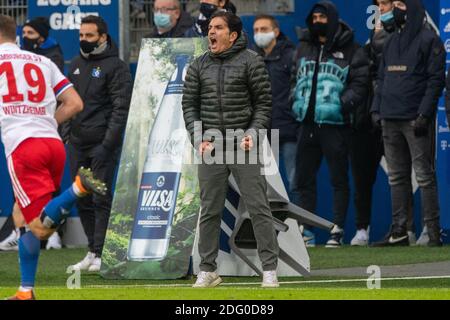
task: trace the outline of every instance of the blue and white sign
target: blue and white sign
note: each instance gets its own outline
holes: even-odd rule
[[[51,37],[55,38],[62,48],[64,54],[65,60],[70,60],[79,53],[78,41],[79,37],[78,35],[81,21],[83,17],[90,15],[95,15],[100,16],[107,22],[110,34],[116,43],[119,41],[119,1],[107,0],[86,1],[76,0],[36,0],[34,1],[29,1],[28,14],[28,18],[31,19],[40,16],[48,17],[52,31],[50,33]]]
[[[450,181],[450,130],[446,115],[445,104],[445,99],[442,97],[439,103],[437,133],[437,166],[438,178],[441,219],[441,224],[444,229],[450,229],[450,203],[449,199]],[[445,45],[447,53],[447,67],[450,66],[450,0],[440,0],[441,7],[440,26],[440,35]]]

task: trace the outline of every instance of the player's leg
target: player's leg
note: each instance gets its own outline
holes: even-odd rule
[[[34,210],[38,207],[43,207],[40,215],[29,222],[28,227],[39,240],[45,240],[49,238],[60,224],[67,218],[73,205],[75,204],[76,200],[92,193],[104,194],[106,190],[103,182],[93,178],[92,172],[89,169],[81,168],[78,173],[74,182],[69,188],[57,197],[50,200],[51,194],[49,194],[35,201],[36,205],[35,205],[29,209],[27,208],[21,209],[27,211]]]
[[[94,178],[90,170],[81,168],[72,186],[60,195],[52,200],[52,194],[59,186],[64,168],[65,156],[64,146],[57,140],[51,140],[34,139],[31,144],[26,142],[20,145],[8,160],[8,167],[12,181],[16,198],[28,227],[22,231],[22,235],[19,241],[19,250],[21,277],[21,286],[19,291],[12,299],[26,300],[34,299],[33,290],[40,250],[40,240],[47,238],[54,232],[56,227],[63,221],[77,199],[93,192],[103,194],[105,190],[104,184]]]

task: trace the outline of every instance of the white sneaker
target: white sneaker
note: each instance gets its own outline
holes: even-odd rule
[[[91,265],[95,259],[95,253],[89,252],[88,252],[84,259],[78,263],[69,267],[70,268],[74,271],[83,271],[88,270]]]
[[[279,287],[279,283],[277,278],[277,274],[275,270],[271,271],[264,271],[263,274],[263,281],[261,286],[264,288],[275,288]]]
[[[427,226],[424,226],[422,231],[419,237],[416,242],[416,245],[421,246],[427,246],[430,240],[429,237],[428,233]]]
[[[369,237],[368,230],[364,229],[361,229],[357,231],[355,235],[351,241],[351,246],[367,246],[369,241]]]
[[[95,257],[88,269],[88,272],[99,272],[101,268],[101,258],[97,257]]]
[[[20,236],[14,229],[11,234],[5,239],[1,242],[0,243],[0,251],[18,251],[18,244]]]
[[[47,242],[46,246],[46,250],[49,250],[53,249],[58,250],[62,248],[62,242],[60,237],[58,233],[56,232],[54,232],[50,237]]]
[[[222,281],[222,280],[219,275],[215,272],[210,272],[200,271],[198,275],[197,274],[197,279],[194,285],[193,284],[193,288],[210,288],[218,286]]]
[[[338,248],[342,246],[343,244],[344,230],[340,228],[336,225],[335,224],[332,230],[331,229],[330,237],[325,246],[327,248]]]

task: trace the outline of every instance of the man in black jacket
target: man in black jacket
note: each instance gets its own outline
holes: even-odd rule
[[[186,12],[182,10],[179,0],[157,0],[154,2],[153,15],[153,19],[155,26],[148,35],[144,36],[147,38],[179,38],[184,37],[185,32],[191,28],[194,24],[194,19]]]
[[[289,192],[290,199],[294,202],[298,201],[298,194],[294,187],[295,174],[296,134],[299,125],[292,111],[290,100],[290,86],[294,62],[295,46],[280,30],[278,22],[273,16],[263,14],[256,16],[253,26],[254,36],[254,40],[256,47],[256,52],[262,56],[266,65],[271,83],[272,91],[272,119],[271,130],[279,130],[279,142],[280,164],[285,170],[287,181],[286,187]]]
[[[381,134],[381,130],[374,128],[371,123],[370,110],[373,100],[373,93],[375,90],[378,69],[382,58],[384,44],[391,36],[396,28],[393,13],[393,0],[373,0],[374,5],[378,5],[380,12],[380,20],[376,22],[375,27],[365,48],[369,57],[370,67],[370,76],[371,84],[368,96],[366,102],[359,108],[355,114],[350,150],[352,174],[355,186],[354,197],[354,201],[356,212],[356,226],[357,232],[351,241],[351,245],[356,246],[367,246],[369,241],[369,229],[372,213],[372,193],[381,159],[384,154],[383,143]],[[412,204],[412,185],[411,187],[411,204],[409,212],[408,230],[414,230],[414,220]],[[411,232],[411,240],[416,236]]]
[[[25,23],[22,31],[23,43],[22,48],[25,50],[30,51],[48,58],[57,65],[61,72],[64,73],[64,57],[60,45],[56,41],[56,40],[49,36],[50,27],[48,18],[44,17],[37,17]]]
[[[322,1],[314,5],[307,19],[308,28],[300,31],[300,40],[296,57],[297,62],[293,109],[301,125],[298,132],[296,182],[300,197],[300,206],[312,212],[316,211],[316,176],[324,155],[329,168],[333,190],[333,208],[335,225],[331,232],[331,236],[327,243],[327,247],[338,247],[342,245],[345,221],[349,203],[348,159],[352,117],[356,109],[365,100],[369,83],[368,72],[368,58],[363,49],[354,40],[354,34],[348,25],[339,20],[337,9],[334,4],[328,1]],[[312,243],[313,235],[305,225],[308,234],[304,233]]]
[[[267,195],[267,186],[265,178],[262,174],[262,164],[256,164],[236,162],[235,155],[244,153],[246,158],[250,152],[256,150],[256,131],[270,128],[272,105],[270,81],[263,60],[254,52],[247,49],[247,39],[242,30],[242,23],[238,16],[228,12],[219,12],[212,17],[209,27],[209,37],[210,50],[195,60],[191,65],[186,76],[182,105],[186,126],[192,138],[194,146],[203,157],[215,152],[217,162],[209,164],[206,159],[198,168],[201,204],[199,251],[201,259],[200,270],[194,287],[213,287],[221,283],[221,279],[217,273],[216,259],[218,254],[221,219],[228,188],[228,176],[232,173],[239,187],[243,200],[251,218],[263,270],[263,287],[278,287],[276,272],[278,259],[278,245]],[[225,149],[219,136],[228,138],[229,131],[242,131],[237,141],[230,138],[234,143],[226,143]],[[205,135],[216,131],[215,140]],[[200,123],[207,132],[195,130]]]
[[[407,232],[407,216],[410,196],[411,174],[412,167],[414,167],[421,192],[424,222],[427,226],[430,246],[442,246],[440,235],[439,210],[435,165],[435,122],[438,100],[445,85],[445,50],[442,42],[438,35],[427,27],[424,8],[420,0],[407,0],[403,1],[394,1],[394,17],[398,29],[385,45],[378,74],[378,82],[372,109],[372,120],[377,127],[381,123],[391,191],[393,224],[391,237],[375,245],[389,246],[409,244]]]
[[[80,31],[80,55],[73,60],[69,69],[69,79],[73,84],[83,100],[85,108],[80,114],[69,123],[68,136],[63,138],[69,143],[69,150],[71,169],[73,175],[77,172],[78,168],[83,166],[92,168],[95,177],[104,179],[110,192],[105,196],[94,196],[84,198],[78,202],[78,209],[82,224],[89,243],[89,252],[85,259],[74,266],[75,270],[99,271],[100,267],[101,256],[109,218],[112,200],[112,183],[119,158],[120,149],[127,120],[132,89],[132,81],[128,66],[118,56],[118,48],[108,34],[106,22],[101,18],[94,16],[87,16],[82,21]]]

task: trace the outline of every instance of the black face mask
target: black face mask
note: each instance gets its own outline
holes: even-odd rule
[[[201,3],[200,8],[200,12],[208,19],[210,19],[213,14],[218,10],[218,6],[210,4],[205,3]]]
[[[98,43],[96,42],[90,42],[85,40],[81,40],[83,41],[80,41],[80,47],[81,49],[84,53],[89,54],[93,52],[98,46]]]
[[[399,27],[403,26],[406,22],[407,15],[407,11],[406,10],[402,10],[397,7],[395,7],[393,11],[394,19],[397,26]]]
[[[385,31],[387,31],[389,33],[393,33],[391,32],[395,31],[396,25],[395,19],[392,19],[386,22],[382,22],[383,27]]]
[[[311,27],[311,32],[312,32],[314,36],[320,37],[324,37],[327,36],[328,32],[328,23],[313,23]]]
[[[39,39],[31,39],[24,37],[23,40],[23,48],[24,50],[34,52],[39,46]]]

